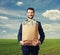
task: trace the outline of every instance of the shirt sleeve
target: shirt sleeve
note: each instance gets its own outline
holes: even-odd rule
[[[20,28],[18,34],[18,41],[19,43],[22,39],[22,25],[21,23]]]

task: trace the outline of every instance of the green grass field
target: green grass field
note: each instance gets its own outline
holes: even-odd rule
[[[17,40],[15,39],[0,39],[0,55],[22,55],[21,46],[19,45]],[[42,45],[40,45],[39,55],[60,55],[60,39],[46,39]]]

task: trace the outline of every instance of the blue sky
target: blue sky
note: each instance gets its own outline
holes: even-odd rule
[[[16,39],[17,37],[18,32],[20,25],[23,21],[27,19],[26,10],[28,7],[33,7],[35,10],[35,14],[34,19],[35,19],[41,22],[43,29],[45,33],[46,38],[60,38],[60,0],[0,0],[0,38],[7,38]]]

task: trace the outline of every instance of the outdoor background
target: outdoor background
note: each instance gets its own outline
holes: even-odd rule
[[[47,54],[48,52],[47,51],[49,51],[49,54],[48,55],[50,54],[51,55],[56,55],[54,54],[58,55],[56,54],[60,55],[59,50],[60,52],[60,46],[59,48],[60,44],[59,41],[60,43],[60,0],[0,0],[0,52],[1,54],[0,55],[10,55],[8,54],[12,55],[14,51],[14,53],[16,52],[14,50],[13,52],[12,49],[10,49],[17,45],[18,46],[18,42],[17,37],[20,25],[23,21],[27,19],[27,17],[26,12],[27,8],[32,7],[35,9],[35,14],[34,19],[36,19],[36,20],[41,22],[45,35],[45,40],[41,47],[43,49],[41,50],[39,50]],[[19,55],[19,54],[22,55],[19,53],[18,52],[21,52],[19,51],[18,51],[19,50],[17,49],[22,50],[18,48],[20,47],[20,44],[19,47],[16,48],[17,52],[17,53],[18,54],[14,54],[15,55]],[[55,52],[52,54],[51,53],[50,51],[51,51]],[[7,48],[10,50],[5,49]],[[49,50],[50,47],[51,50]],[[44,49],[45,51],[42,51]],[[45,49],[43,48],[47,48]],[[9,51],[12,51],[12,52],[11,52]],[[11,54],[9,53],[12,53],[12,54]],[[43,53],[42,55],[44,55]],[[49,46],[46,46],[47,45]],[[8,52],[5,52],[6,51]],[[2,54],[3,53],[5,54]]]

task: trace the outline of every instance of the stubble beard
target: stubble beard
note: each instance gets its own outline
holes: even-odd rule
[[[28,16],[29,19],[33,19],[34,16],[30,17]]]

